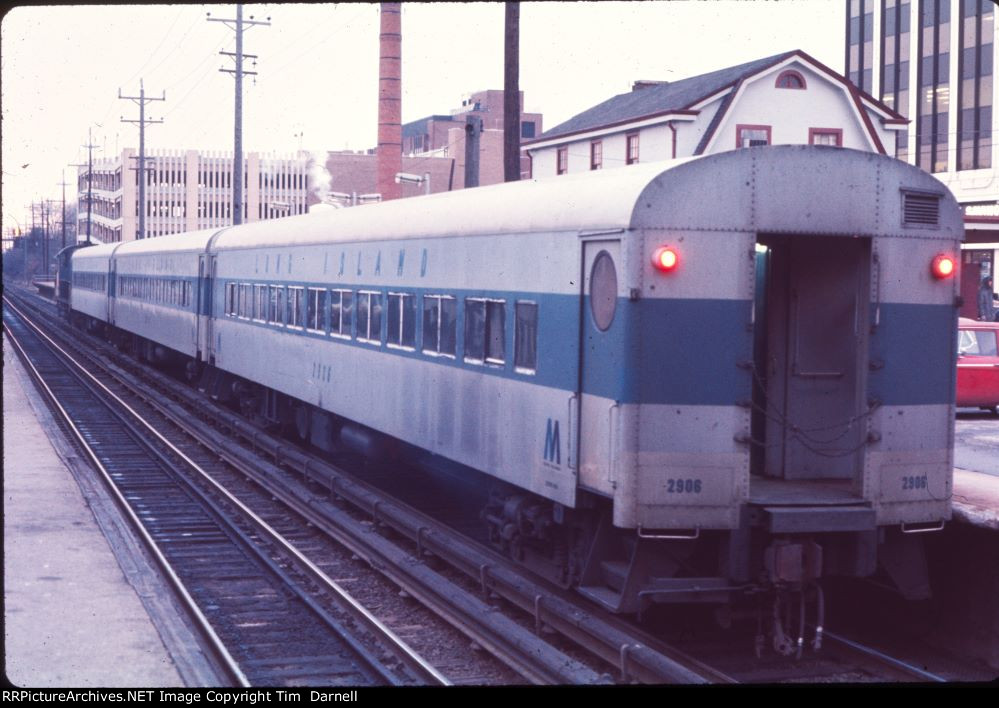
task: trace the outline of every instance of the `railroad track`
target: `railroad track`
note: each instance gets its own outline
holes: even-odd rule
[[[857,657],[858,647],[836,652],[826,651],[820,661],[790,662],[754,662],[750,645],[738,659],[716,662],[711,652],[698,651],[699,660],[622,619],[604,614],[563,591],[527,577],[503,558],[454,533],[420,513],[386,496],[340,469],[258,429],[168,377],[132,362],[121,365],[148,378],[155,392],[148,395],[150,401],[172,399],[166,407],[183,405],[172,416],[227,441],[219,453],[235,468],[302,515],[315,528],[334,537],[405,590],[457,626],[479,646],[498,656],[527,680],[540,683],[635,682],[704,682],[826,680],[935,680],[939,677],[888,657],[884,664],[868,650],[863,659],[826,657]],[[539,638],[546,631],[554,631],[569,639],[555,644],[574,643],[596,658],[596,663],[576,662],[571,648],[564,653]],[[522,612],[512,623],[494,609],[497,595]],[[443,577],[433,568],[443,561],[464,575],[464,582],[453,574]],[[859,661],[868,669],[856,669]]]
[[[4,310],[4,332],[60,415],[61,422],[106,480],[114,496],[135,525],[205,639],[227,682],[236,685],[391,685],[448,681],[372,617],[366,624],[368,633],[378,631],[379,636],[363,644],[330,605],[349,606],[355,616],[364,610],[270,526],[215,483],[204,469],[157,433],[142,417],[85,371],[43,334],[25,323],[13,308]]]

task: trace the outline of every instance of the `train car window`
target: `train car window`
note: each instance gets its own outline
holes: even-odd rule
[[[413,294],[405,293],[390,293],[388,295],[388,333],[387,342],[389,346],[411,349],[415,349],[416,311],[416,299]]]
[[[244,319],[248,319],[252,318],[253,303],[252,298],[252,284],[246,283],[240,284],[240,316]]]
[[[453,297],[440,295],[425,295],[423,299],[423,337],[422,350],[426,353],[451,357],[455,357],[456,339],[457,300]]]
[[[233,283],[227,283],[226,292],[225,313],[229,316],[235,316],[235,297],[236,299],[235,291],[236,285]]]
[[[359,291],[357,306],[357,340],[377,344],[381,344],[381,322],[382,310],[381,293],[376,291]]]
[[[610,327],[616,311],[617,297],[617,283],[616,270],[613,259],[607,251],[600,251],[593,262],[590,280],[590,303],[591,313],[595,324],[600,331],[605,331]]]
[[[422,351],[431,354],[435,354],[439,353],[439,322],[440,296],[423,295],[423,322]]]
[[[284,286],[270,285],[270,299],[269,322],[283,327],[284,319]]]
[[[465,361],[476,363],[483,363],[485,358],[486,302],[482,300],[465,298],[465,307],[464,348],[464,357]]]
[[[254,285],[255,297],[255,320],[263,322],[267,321],[268,307],[268,290],[267,285]]]
[[[304,288],[297,286],[288,286],[288,313],[289,311],[288,327],[302,328],[304,324]]]
[[[349,290],[331,290],[330,295],[330,335],[347,338],[351,337],[353,314],[353,292]]]
[[[520,373],[535,373],[537,368],[537,340],[538,306],[535,302],[519,301],[515,304],[514,357],[515,370]]]
[[[503,364],[505,360],[505,301],[488,301],[486,315],[486,361],[495,364]]]
[[[325,290],[316,288],[309,288],[307,299],[307,316],[306,325],[308,330],[322,332],[325,328],[323,314],[325,307]]]
[[[505,301],[473,298],[465,298],[465,360],[472,363],[504,364],[505,360]]]
[[[440,319],[440,346],[439,353],[453,357],[455,356],[457,335],[456,329],[457,317],[457,300],[453,297],[446,296],[441,298]]]

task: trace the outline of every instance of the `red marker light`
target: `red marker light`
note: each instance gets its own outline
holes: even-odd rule
[[[951,277],[955,273],[956,265],[954,259],[944,254],[939,254],[931,261],[931,272],[934,277],[941,280]]]
[[[677,267],[679,259],[676,251],[669,247],[660,247],[654,252],[652,261],[655,268],[666,273],[673,271]]]

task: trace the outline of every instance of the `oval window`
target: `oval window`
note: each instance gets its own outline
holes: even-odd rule
[[[617,281],[615,265],[611,256],[607,251],[600,251],[593,262],[590,280],[590,298],[591,312],[595,325],[602,331],[606,331],[610,326],[615,315],[617,300]]]

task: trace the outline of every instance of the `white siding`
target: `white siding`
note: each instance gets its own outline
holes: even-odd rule
[[[736,148],[736,126],[740,124],[767,125],[772,126],[772,144],[808,144],[809,128],[834,128],[843,130],[843,147],[865,150],[874,150],[863,124],[852,106],[852,101],[844,89],[825,80],[819,75],[799,63],[792,66],[805,77],[807,88],[803,90],[776,88],[774,84],[779,71],[765,74],[746,83],[712,138],[707,152],[713,153]]]

